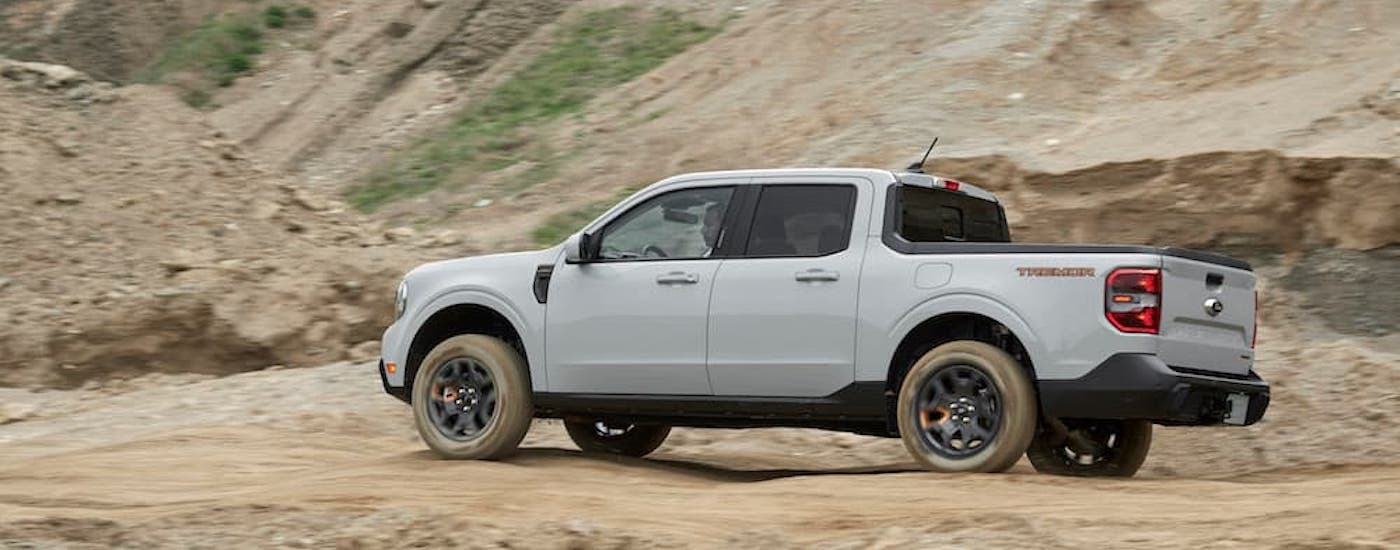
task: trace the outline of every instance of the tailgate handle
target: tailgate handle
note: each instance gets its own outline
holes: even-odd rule
[[[1223,286],[1224,282],[1223,274],[1217,273],[1207,273],[1205,282],[1208,289],[1215,289]]]

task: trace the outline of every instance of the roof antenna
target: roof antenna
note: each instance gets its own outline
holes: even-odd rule
[[[928,159],[931,152],[938,141],[938,137],[935,137],[922,159],[918,162],[913,164],[906,168],[908,172],[921,174],[925,173],[923,169],[924,164]]]

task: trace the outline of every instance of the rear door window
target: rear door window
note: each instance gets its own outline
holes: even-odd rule
[[[849,185],[769,185],[762,187],[749,233],[745,257],[812,257],[832,254],[846,249],[849,243],[857,189]]]

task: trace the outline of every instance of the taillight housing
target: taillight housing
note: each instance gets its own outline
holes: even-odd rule
[[[1155,268],[1119,268],[1109,274],[1106,281],[1105,314],[1109,322],[1121,332],[1135,333],[1158,334],[1160,329],[1162,288],[1161,271]]]

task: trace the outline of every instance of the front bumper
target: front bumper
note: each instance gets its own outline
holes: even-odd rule
[[[392,386],[389,382],[384,360],[380,359],[378,366],[378,370],[382,385],[385,392],[407,403],[410,401],[408,389],[406,386]]]
[[[1038,382],[1042,413],[1048,416],[1061,418],[1114,419],[1144,419],[1167,425],[1214,425],[1219,424],[1248,425],[1256,423],[1263,417],[1270,401],[1270,387],[1252,370],[1247,377],[1232,377],[1199,371],[1171,368],[1155,355],[1123,353],[1112,356],[1081,378],[1069,380],[1045,380]]]

